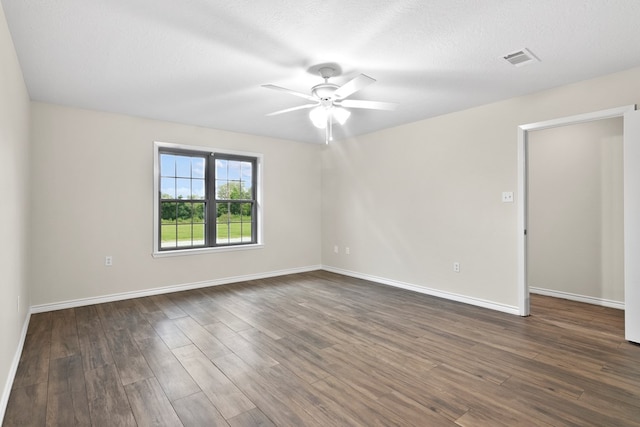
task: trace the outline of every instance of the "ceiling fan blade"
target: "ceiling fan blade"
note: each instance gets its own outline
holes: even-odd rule
[[[309,100],[313,101],[317,101],[317,98],[313,97],[313,96],[292,90],[284,88],[279,86],[268,84],[264,85],[261,86],[265,88],[266,88],[280,91]]]
[[[343,100],[336,103],[338,105],[348,108],[358,108],[380,110],[394,111],[397,108],[398,104],[394,103],[383,102],[362,100]]]
[[[307,104],[290,108],[282,110],[281,110],[267,114],[266,116],[272,116],[281,114],[298,110],[311,108],[320,105],[317,103],[313,104]]]
[[[356,92],[375,82],[376,80],[364,74],[360,74],[360,75],[354,78],[343,85],[335,91],[334,96],[339,99],[343,99]]]

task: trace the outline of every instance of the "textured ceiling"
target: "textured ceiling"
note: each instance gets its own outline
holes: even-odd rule
[[[322,79],[307,72],[310,66],[327,62],[339,63],[343,74],[332,80],[339,85],[362,72],[378,80],[350,98],[399,103],[397,111],[355,110],[345,126],[333,129],[336,138],[361,134],[638,66],[640,62],[640,1],[636,0],[354,0],[234,0],[1,0],[32,100],[300,141],[323,142],[323,133],[311,125],[305,110],[269,117],[264,114],[309,102],[287,94],[261,88],[261,84],[274,84],[307,93]],[[524,67],[515,67],[502,60],[503,55],[527,47],[542,60]]]

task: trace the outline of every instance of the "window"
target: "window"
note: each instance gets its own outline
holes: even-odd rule
[[[214,152],[172,144],[156,143],[155,174],[157,188],[155,202],[157,209],[155,209],[156,236],[155,253],[168,252],[190,249],[205,249],[254,245],[258,243],[258,219],[259,215],[258,192],[258,166],[260,158],[255,155],[225,152]]]

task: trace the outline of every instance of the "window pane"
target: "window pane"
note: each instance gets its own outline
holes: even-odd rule
[[[239,161],[228,161],[228,175],[227,179],[231,180],[235,180],[239,181],[241,176],[240,169],[241,162]]]
[[[241,241],[244,242],[251,242],[252,240],[252,227],[251,223],[242,223],[242,232]]]
[[[241,242],[242,228],[242,223],[238,222],[231,222],[229,225],[229,243],[237,243]]]
[[[176,219],[179,224],[189,223],[190,225],[192,218],[192,207],[191,203],[185,202],[178,202],[176,205]]]
[[[160,154],[160,172],[161,176],[166,176],[171,177],[175,176],[175,156],[170,154]]]
[[[241,203],[230,203],[229,209],[230,211],[230,220],[233,222],[238,222],[240,221],[241,211]]]
[[[244,188],[250,188],[252,185],[252,174],[253,176],[252,167],[252,163],[248,162],[242,162],[241,165],[241,178],[243,185]]]
[[[161,180],[161,198],[166,199],[176,199],[175,182],[175,178],[166,178],[164,176]]]
[[[191,159],[191,164],[192,168],[191,175],[192,178],[203,179],[205,178],[205,159],[203,158],[195,157]]]
[[[228,182],[225,180],[216,180],[216,198],[221,199],[229,199],[229,189]]]
[[[241,206],[241,219],[242,223],[241,242],[252,242],[252,203],[242,203]]]
[[[228,214],[229,212],[229,208],[228,203],[218,203],[216,208],[217,212],[217,215],[216,222],[221,223],[227,223],[229,220]]]
[[[245,222],[251,222],[252,218],[252,204],[250,203],[243,203],[239,206],[241,206],[240,211],[242,217],[242,221]]]
[[[176,225],[164,225],[164,223],[161,227],[161,248],[172,248],[176,247]]]
[[[239,200],[241,199],[245,199],[247,198],[245,194],[243,193],[241,183],[239,180],[232,180],[234,181],[229,181],[228,185],[229,189],[229,199]]]
[[[215,168],[215,172],[216,178],[222,180],[226,180],[228,176],[227,171],[227,165],[228,161],[226,160],[217,159],[216,161]]]
[[[196,246],[201,246],[205,244],[205,225],[203,224],[194,224],[192,228],[193,232],[193,245]]]
[[[205,221],[205,204],[203,203],[196,203],[192,204],[192,222],[195,223],[204,223]]]
[[[176,223],[176,202],[161,202],[160,207],[160,215],[162,224],[167,224]]]
[[[189,178],[191,177],[191,157],[181,156],[176,156],[176,177]]]
[[[191,198],[194,199],[204,199],[205,193],[205,181],[202,179],[194,179],[191,181],[192,191]]]
[[[217,229],[216,242],[218,244],[224,244],[229,242],[229,226],[226,224],[218,224],[216,225]]]
[[[191,180],[187,179],[177,178],[176,181],[176,198],[181,199],[191,199]]]
[[[245,196],[244,198],[247,199],[252,199],[254,198],[252,189],[251,182],[247,182],[243,181],[242,184],[242,191]]]
[[[184,224],[179,223],[177,227],[177,236],[178,246],[192,246],[192,227],[190,223]]]

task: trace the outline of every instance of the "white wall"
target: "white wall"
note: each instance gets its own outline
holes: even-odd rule
[[[0,185],[2,189],[0,215],[3,243],[0,248],[0,422],[3,417],[13,376],[17,367],[15,359],[28,313],[29,295],[27,284],[27,226],[29,218],[28,202],[29,194],[28,156],[29,152],[29,99],[6,22],[4,12],[0,4]],[[21,302],[18,307],[18,296]]]
[[[532,287],[585,297],[593,300],[624,301],[624,258],[623,217],[622,118],[616,118],[529,132],[528,137],[528,217],[527,230],[528,252],[528,285]]]
[[[163,287],[320,266],[321,146],[252,136],[113,114],[82,110],[40,103],[32,103],[32,136],[34,153],[32,157],[33,203],[32,242],[32,302],[35,306]],[[264,225],[265,247],[260,249],[153,259],[153,141],[171,142],[260,153],[264,153]],[[104,267],[104,257],[113,255],[113,267]]]
[[[515,194],[515,203],[501,203],[502,191],[515,191],[517,187],[517,126],[640,102],[640,67],[628,71],[413,123],[332,144],[323,154],[323,264],[332,269],[403,285],[414,286],[427,292],[441,293],[494,304],[509,311],[517,311],[517,206],[520,194]],[[453,261],[461,262],[461,273],[453,273]],[[340,245],[340,254],[334,254],[334,245]],[[342,249],[348,245],[351,253],[347,256]]]

